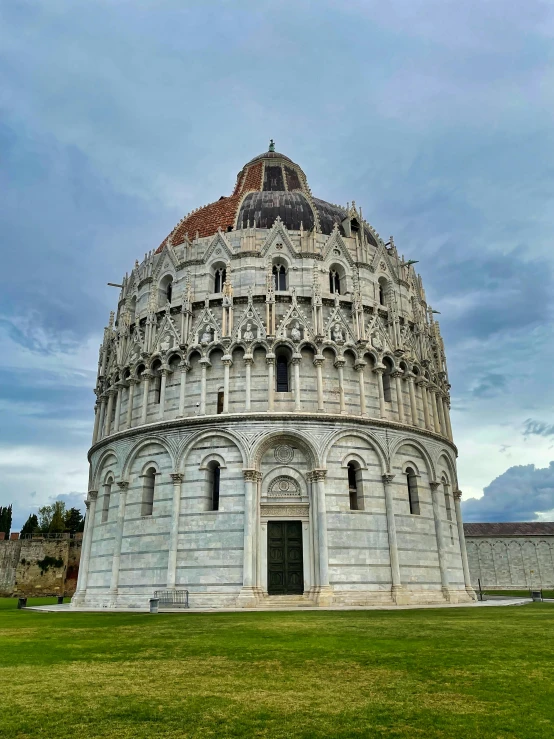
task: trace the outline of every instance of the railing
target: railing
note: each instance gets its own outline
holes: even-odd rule
[[[188,598],[189,594],[189,590],[159,590],[154,592],[154,598],[158,600],[160,606],[166,606],[177,608],[189,608],[189,603]]]
[[[74,534],[69,532],[57,533],[48,533],[50,532],[42,533],[37,532],[35,533],[28,533],[20,534],[18,538],[27,540],[30,539],[47,539],[54,540],[77,539],[83,539],[83,532],[78,532]]]

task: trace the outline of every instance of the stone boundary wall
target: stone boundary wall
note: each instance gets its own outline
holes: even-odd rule
[[[554,536],[502,537],[471,537],[466,533],[466,545],[472,585],[476,588],[480,579],[482,588],[504,590],[541,589],[552,589],[554,585]]]
[[[66,539],[46,539],[34,538],[0,541],[0,597],[65,595],[70,597],[75,591],[81,553],[82,540]]]

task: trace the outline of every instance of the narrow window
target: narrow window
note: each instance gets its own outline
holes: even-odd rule
[[[154,378],[154,399],[156,404],[160,404],[161,400],[161,375],[157,374]]]
[[[223,286],[226,280],[226,268],[220,268],[215,271],[214,280],[214,293],[221,293],[223,290]]]
[[[217,414],[219,414],[223,413],[224,403],[224,391],[220,390],[217,395]]]
[[[388,367],[387,370],[382,374],[383,388],[384,400],[387,402],[392,402],[391,379],[390,371]]]
[[[379,301],[380,305],[385,305],[384,294],[384,290],[382,285],[380,283],[379,288]]]
[[[274,283],[274,288],[277,292],[279,289],[279,276],[278,269],[277,265],[274,265],[272,271]]]
[[[107,522],[109,517],[109,513],[111,493],[111,488],[113,483],[113,479],[109,478],[104,486],[104,492],[102,508],[102,515],[101,519],[102,523]]]
[[[286,279],[286,272],[285,268],[282,264],[279,270],[279,290],[281,291],[285,291],[287,290]]]
[[[340,277],[337,271],[332,270],[329,272],[329,276],[330,292],[333,294],[341,294],[340,283]]]
[[[167,286],[166,291],[166,298],[167,302],[171,303],[172,297],[172,282],[170,281]]]
[[[379,302],[381,306],[386,306],[387,289],[387,282],[385,278],[381,277],[379,280]]]
[[[153,512],[153,506],[155,487],[155,480],[156,470],[153,468],[149,468],[146,472],[144,478],[141,511],[141,516],[151,516]]]
[[[281,355],[277,357],[276,386],[276,392],[289,392],[288,363],[286,356]]]
[[[450,533],[451,543],[452,545],[456,542],[454,542],[453,528],[451,524],[450,526]]]
[[[210,480],[211,508],[212,511],[219,511],[220,481],[220,467],[218,463],[216,463],[210,467]]]
[[[410,513],[416,515],[420,515],[420,509],[417,482],[417,478],[413,469],[411,468],[407,468],[406,473]]]
[[[348,482],[349,488],[350,510],[358,510],[358,495],[357,482],[356,467],[351,461],[348,465]]]

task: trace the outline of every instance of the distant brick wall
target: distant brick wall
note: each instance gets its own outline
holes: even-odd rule
[[[46,539],[35,538],[0,541],[0,596],[11,596],[72,595],[76,586],[82,542],[68,539]]]

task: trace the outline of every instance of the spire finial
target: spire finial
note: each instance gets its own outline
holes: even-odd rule
[[[275,145],[273,139],[270,139],[269,148],[269,152],[274,152],[275,150]]]

